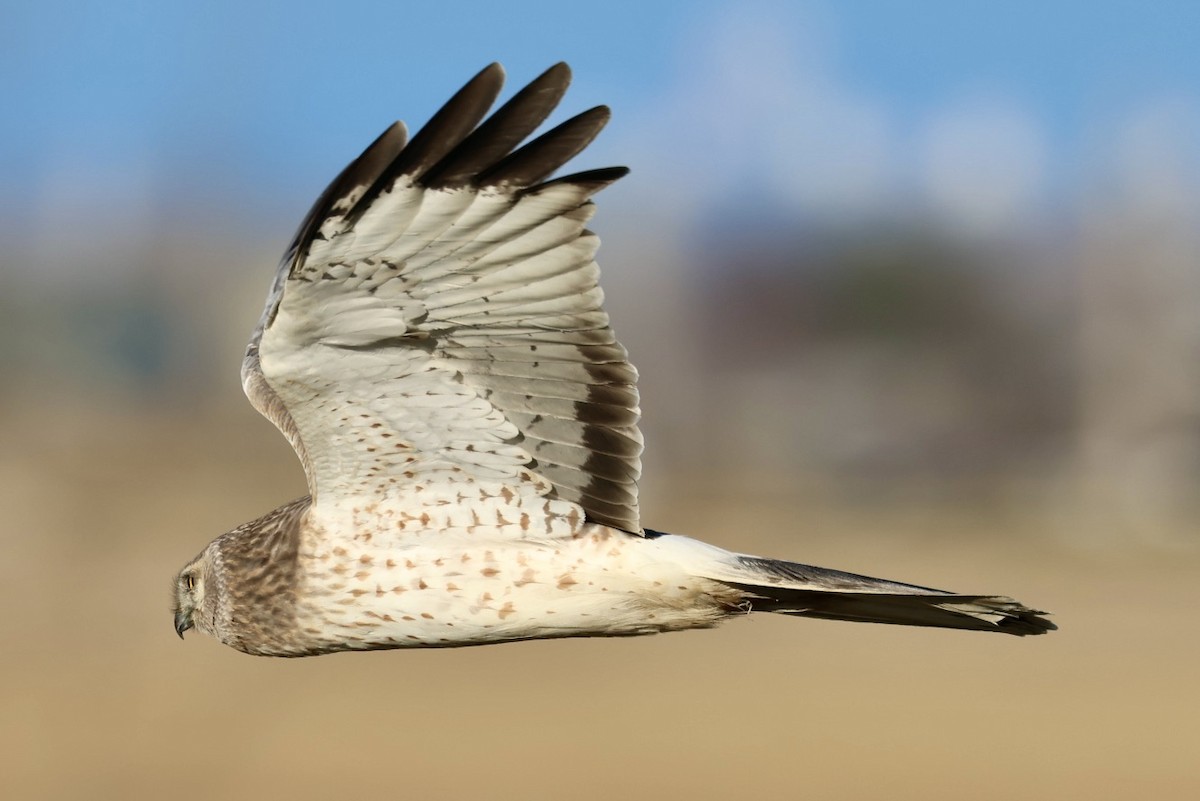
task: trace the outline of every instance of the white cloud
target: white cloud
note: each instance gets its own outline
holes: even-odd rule
[[[645,110],[621,116],[624,137],[611,143],[622,159],[637,166],[636,189],[658,213],[689,220],[736,201],[758,202],[781,217],[806,215],[842,220],[863,216],[905,214],[915,194],[926,212],[968,234],[987,236],[1009,232],[1035,219],[1048,206],[1048,139],[1035,115],[1016,102],[977,96],[939,107],[916,122],[916,142],[903,130],[900,116],[889,100],[857,85],[839,63],[836,31],[830,14],[821,15],[819,6],[725,5],[701,19],[682,38],[677,76]]]
[[[881,203],[893,182],[888,117],[876,102],[855,91],[839,77],[830,50],[834,39],[825,20],[808,11],[803,16],[792,6],[727,6],[699,21],[680,46],[681,60],[676,81],[664,88],[662,102],[633,116],[645,125],[630,132],[624,146],[631,162],[651,165],[652,177],[673,193],[684,185],[693,204],[707,208],[730,196],[765,195],[764,200],[815,214],[862,210]]]
[[[1200,109],[1192,97],[1163,97],[1154,99],[1132,112],[1119,129],[1113,150],[1113,159],[1124,196],[1121,200],[1128,208],[1146,216],[1173,216],[1194,211],[1200,199]]]
[[[929,120],[922,137],[919,172],[919,180],[934,213],[968,233],[985,235],[1006,231],[1028,222],[1039,207],[1046,185],[1046,145],[1044,136],[1033,117],[1014,103],[974,99],[941,111]]]

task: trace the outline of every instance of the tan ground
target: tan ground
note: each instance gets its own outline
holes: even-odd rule
[[[45,432],[52,408],[4,418],[0,474],[5,530],[0,543],[0,721],[4,798],[157,799],[245,798],[620,799],[1187,799],[1200,798],[1200,634],[1200,560],[1195,553],[1067,546],[1046,521],[996,518],[940,509],[859,511],[789,503],[788,481],[737,504],[706,487],[692,496],[660,478],[647,501],[651,524],[734,547],[953,589],[1003,592],[1053,611],[1062,631],[1035,639],[757,617],[710,631],[638,639],[552,642],[445,651],[374,653],[281,662],[244,656],[200,636],[176,640],[168,613],[170,578],[211,536],[301,492],[300,475],[281,439],[249,412],[230,420],[201,416],[183,439],[170,419],[72,419]]]

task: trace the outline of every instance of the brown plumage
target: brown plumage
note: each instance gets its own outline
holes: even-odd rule
[[[636,500],[642,447],[635,371],[608,323],[593,255],[599,242],[584,226],[594,211],[590,197],[627,173],[624,168],[597,169],[547,180],[588,145],[609,120],[608,108],[591,108],[521,146],[557,105],[569,82],[569,69],[559,63],[485,119],[502,86],[503,71],[494,64],[475,77],[408,144],[403,124],[393,124],[333,181],[304,220],[282,261],[243,363],[243,385],[252,403],[286,435],[304,465],[310,494],[217,538],[176,577],[175,626],[180,635],[192,626],[248,654],[295,656],[361,649],[468,645],[546,637],[632,635],[701,627],[751,611],[1035,635],[1055,628],[1040,613],[1002,596],[962,595],[798,564],[736,554],[691,539],[643,530]]]

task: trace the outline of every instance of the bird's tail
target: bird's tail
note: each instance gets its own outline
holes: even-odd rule
[[[737,560],[749,573],[744,581],[722,581],[746,593],[751,610],[827,619],[991,631],[1021,636],[1041,634],[1056,629],[1055,624],[1040,615],[1046,614],[1003,596],[965,595],[790,562],[739,555]]]
[[[715,580],[742,593],[747,610],[826,619],[1000,632],[1018,636],[1043,634],[1058,628],[1040,612],[1005,596],[966,595],[791,562],[730,553],[687,538],[678,538],[692,553],[691,568],[699,575]],[[699,545],[709,553],[701,561],[691,543]]]

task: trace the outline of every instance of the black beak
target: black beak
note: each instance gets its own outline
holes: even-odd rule
[[[182,610],[175,612],[174,621],[174,628],[180,639],[183,639],[184,632],[194,627],[190,616]]]

